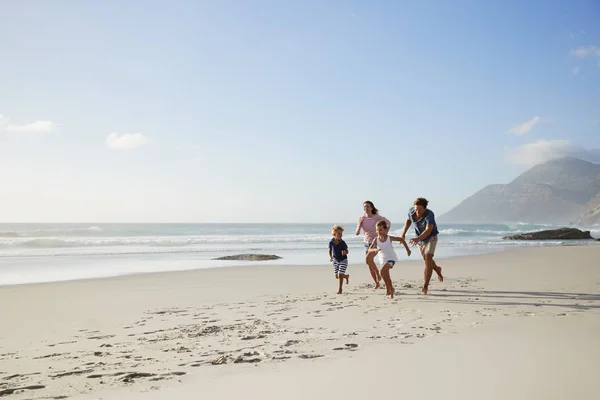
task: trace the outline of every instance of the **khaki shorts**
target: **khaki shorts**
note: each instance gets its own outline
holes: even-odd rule
[[[419,247],[422,253],[425,254],[429,254],[433,256],[435,253],[436,246],[438,241],[438,239],[437,235],[433,237],[427,242],[423,242],[422,240],[419,244]]]

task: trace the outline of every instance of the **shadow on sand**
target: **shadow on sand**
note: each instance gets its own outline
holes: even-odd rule
[[[426,301],[434,301],[478,305],[501,306],[511,305],[514,306],[525,306],[548,307],[571,308],[577,310],[581,310],[600,309],[600,294],[579,293],[571,292],[544,292],[510,291],[470,290],[452,290],[451,289],[438,291],[432,290],[428,296],[418,296]],[[584,301],[586,304],[579,303]]]

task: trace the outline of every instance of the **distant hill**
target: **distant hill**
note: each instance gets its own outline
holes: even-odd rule
[[[439,218],[440,222],[469,223],[492,223],[515,222],[558,224],[566,224],[580,217],[582,213],[586,212],[590,202],[600,191],[600,165],[575,158],[569,157],[549,161],[533,167],[508,184],[493,184],[487,186],[466,199]]]
[[[584,226],[589,226],[600,225],[600,193],[598,193],[586,206],[584,211],[573,223],[577,225]]]

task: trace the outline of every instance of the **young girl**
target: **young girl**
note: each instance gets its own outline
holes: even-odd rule
[[[343,279],[346,279],[346,284],[349,284],[349,276],[346,272],[348,264],[347,253],[348,255],[348,247],[344,240],[342,240],[342,234],[344,229],[340,226],[336,225],[332,227],[331,233],[333,237],[329,244],[329,252],[330,262],[333,262],[335,276],[339,283],[338,291],[337,294],[342,294]]]
[[[380,221],[386,221],[388,228],[392,225],[389,220],[379,214],[379,210],[374,206],[373,202],[367,200],[363,204],[364,215],[360,217],[356,230],[356,235],[359,235],[362,229],[364,235],[365,257],[365,261],[369,268],[369,270],[374,282],[374,288],[376,289],[380,288],[381,277],[374,260],[375,254],[368,251],[377,234],[376,229],[376,223]]]
[[[388,235],[389,225],[384,221],[379,221],[376,225],[377,237],[373,240],[368,252],[375,253],[379,252],[380,256],[381,270],[381,275],[385,284],[387,293],[393,299],[395,290],[393,287],[390,275],[390,271],[398,259],[391,242],[396,241],[401,242],[405,248],[408,256],[410,256],[411,251],[403,238]]]

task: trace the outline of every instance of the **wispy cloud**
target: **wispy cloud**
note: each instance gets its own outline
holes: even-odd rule
[[[581,37],[587,34],[586,33],[584,30],[580,30],[576,32],[575,31],[569,32],[569,36],[573,39],[576,39]]]
[[[175,149],[182,151],[187,155],[183,158],[186,159],[194,165],[199,165],[202,161],[202,157],[201,153],[202,147],[198,145],[193,144],[191,145],[180,145]]]
[[[152,143],[152,139],[145,136],[141,133],[131,133],[121,134],[117,132],[112,132],[114,133],[109,134],[106,140],[107,145],[111,148],[120,150],[129,149],[140,147],[148,145]]]
[[[1,114],[0,115],[0,128],[10,133],[19,134],[40,134],[52,132],[58,128],[58,124],[51,121],[45,120],[39,120],[31,123],[25,124],[13,124],[9,123],[9,118]]]
[[[526,134],[530,132],[533,128],[540,120],[541,118],[538,116],[534,116],[532,119],[525,122],[519,125],[513,127],[508,130],[508,133],[515,134],[513,135],[521,136]]]
[[[580,67],[578,66],[576,66],[572,68],[571,71],[573,74],[577,75],[579,73],[580,69]]]
[[[586,57],[591,55],[596,56],[600,56],[600,48],[596,46],[592,45],[588,45],[590,46],[582,46],[575,49],[571,50],[571,55],[577,56],[580,57]]]
[[[181,145],[176,147],[179,150],[196,151],[201,150],[201,146],[197,145]]]
[[[597,65],[600,69],[600,47],[593,45],[589,45],[587,46],[581,46],[575,49],[572,49],[570,53],[573,57],[574,56],[581,58],[589,58],[587,57],[596,58]]]
[[[509,163],[529,167],[554,159],[565,157],[577,157],[592,162],[600,162],[600,149],[588,149],[575,145],[568,140],[540,140],[535,142],[522,145],[509,150],[506,156],[506,161]]]

